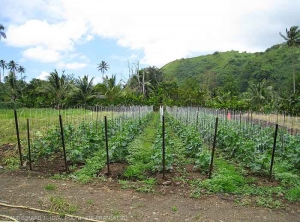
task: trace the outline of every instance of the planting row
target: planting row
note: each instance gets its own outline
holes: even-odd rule
[[[275,128],[271,127],[262,127],[264,126],[227,118],[220,118],[219,121],[217,136],[217,148],[228,158],[230,158],[241,164],[254,173],[265,174],[269,171],[272,151],[274,143],[274,134]],[[196,137],[199,137],[211,148],[214,132],[214,125],[217,117],[213,115],[205,110],[198,109],[176,108],[167,108],[168,113],[179,122],[187,127],[197,130]],[[300,135],[291,135],[283,129],[279,129],[275,154],[275,169],[277,173],[291,172],[292,173],[299,173],[300,169]]]

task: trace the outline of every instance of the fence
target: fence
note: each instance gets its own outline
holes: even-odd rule
[[[37,161],[40,156],[50,157],[48,154],[57,152],[66,146],[68,155],[68,159],[64,156],[65,163],[73,158],[79,158],[81,150],[75,149],[80,147],[85,148],[89,148],[88,152],[92,153],[91,147],[87,147],[87,140],[103,140],[104,132],[104,117],[106,117],[109,123],[109,133],[112,135],[121,130],[124,125],[128,121],[139,121],[144,118],[147,114],[153,111],[153,106],[133,106],[127,107],[123,106],[113,107],[103,107],[99,106],[91,107],[75,106],[77,107],[65,108],[59,110],[46,108],[34,109],[27,109],[7,110],[0,110],[0,144],[18,144],[21,164],[22,164],[22,159],[30,162],[30,152],[33,160]],[[46,162],[40,162],[39,166],[47,165]],[[61,152],[57,157],[61,160],[63,156]],[[94,151],[99,148],[94,143]],[[61,162],[55,162],[52,164],[61,164]],[[31,149],[31,153],[27,147]]]

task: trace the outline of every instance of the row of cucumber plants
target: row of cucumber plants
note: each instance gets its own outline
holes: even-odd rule
[[[163,154],[162,153],[163,135],[162,126],[162,121],[160,121],[157,128],[155,140],[153,146],[153,153],[151,157],[153,165],[152,166],[152,171],[155,172],[161,172],[163,168],[162,161]],[[173,169],[174,158],[174,154],[172,149],[174,148],[174,143],[170,137],[169,133],[166,129],[164,133],[165,141],[165,170],[168,171]]]
[[[142,118],[132,119],[124,122],[122,126],[122,130],[118,131],[113,135],[109,137],[109,155],[110,163],[123,162],[127,162],[127,157],[129,153],[128,150],[128,146],[137,136],[141,134],[143,130],[148,123],[151,118],[152,113]],[[99,171],[105,166],[106,162],[106,157],[105,146],[102,146],[98,151],[94,152],[91,158],[87,159],[85,166],[81,169],[72,174],[72,178],[85,182],[96,176]]]
[[[249,124],[239,121],[220,118],[219,122],[217,138],[217,149],[220,149],[227,158],[232,158],[253,172],[262,174],[266,174],[269,168],[274,138],[274,128],[268,127],[262,127],[261,125]],[[299,173],[300,167],[300,135],[293,136],[289,134],[284,130],[280,130],[277,142],[275,162],[275,169],[278,173],[289,172]],[[180,111],[181,108],[174,109],[168,108],[169,113],[187,127],[190,126],[194,126],[199,132],[204,142],[208,141],[210,146],[212,140],[214,128],[215,117],[209,113],[197,112],[199,113],[188,113],[189,117],[187,122],[186,116],[188,112]]]
[[[159,117],[157,113],[153,113],[149,122],[143,131],[134,141],[129,144],[128,149],[129,155],[127,155],[126,159],[129,165],[127,167],[124,173],[125,177],[133,179],[142,179],[146,178],[147,173],[153,168],[154,163],[152,160],[152,156],[154,152],[154,145],[153,145],[157,135],[157,131],[159,123]]]
[[[82,122],[78,124],[66,124],[64,127],[64,135],[68,161],[74,163],[85,163],[87,159],[91,157],[96,152],[104,147],[105,143],[105,137],[104,120],[99,121]],[[60,128],[56,127],[52,127],[44,133],[36,132],[32,141],[32,159],[36,160],[43,157],[49,157],[56,153],[61,153],[62,148],[62,144]],[[132,116],[123,114],[123,115],[116,113],[114,119],[108,119],[107,126],[107,132],[109,140],[113,140],[113,143],[117,142],[114,136],[117,134],[126,134],[128,128],[135,133],[138,133],[134,130],[138,128],[135,123],[141,123],[147,114],[151,113],[151,109],[148,107],[141,107],[138,114],[133,118]],[[117,146],[113,146],[112,153],[116,153],[120,150],[114,148]],[[113,154],[113,158],[120,159],[117,154]],[[24,158],[27,158],[27,152],[24,153]]]
[[[178,137],[180,138],[184,145],[185,149],[185,157],[191,158],[193,159],[194,167],[199,170],[203,173],[207,173],[208,172],[211,155],[208,149],[205,147],[197,129],[192,125],[187,125],[183,123],[178,119],[175,118],[168,113],[166,113],[166,118],[170,126],[174,132],[176,132]]]

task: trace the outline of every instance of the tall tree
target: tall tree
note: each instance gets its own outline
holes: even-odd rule
[[[10,89],[11,100],[12,99],[14,103],[15,104],[19,94],[19,85],[15,76],[12,71],[11,73],[11,70],[6,78],[6,82],[8,85]]]
[[[8,68],[14,75],[16,78],[16,72],[17,72],[19,68],[19,64],[16,62],[12,60],[8,63]]]
[[[4,32],[5,29],[3,25],[1,23],[0,26],[0,40],[2,35],[3,38],[6,38],[6,34]]]
[[[88,75],[85,75],[83,78],[79,77],[75,84],[77,88],[78,88],[83,99],[84,105],[86,105],[88,99],[92,97],[93,95],[94,88],[93,83],[94,78],[89,79]]]
[[[252,84],[249,88],[248,97],[251,103],[252,103],[252,107],[254,107],[260,111],[264,111],[264,105],[270,102],[272,98],[273,94],[273,90],[272,86],[266,86],[266,81],[264,80],[261,82],[256,84]]]
[[[101,63],[99,63],[97,69],[98,67],[98,72],[99,70],[102,74],[103,79],[104,77],[105,70],[106,72],[109,68],[108,62],[107,64],[105,61],[101,61]]]
[[[23,78],[22,74],[24,74],[26,70],[23,66],[19,66],[17,72],[21,74],[21,80],[23,80]],[[25,76],[24,77],[25,79]]]
[[[16,73],[19,67],[19,64],[12,60],[8,63],[8,68],[12,74],[13,76],[14,77],[10,79],[13,81],[16,81],[17,77],[16,78]]]
[[[298,26],[293,26],[289,29],[290,30],[286,29],[286,35],[283,35],[282,33],[278,33],[286,40],[286,44],[290,47],[292,47],[299,46],[300,44],[300,28],[299,30]],[[296,90],[295,81],[295,71],[294,56],[292,57],[293,69],[293,89],[294,95]]]
[[[110,79],[107,75],[104,79],[103,77],[103,83],[98,84],[95,86],[95,90],[98,92],[106,99],[111,103],[116,99],[120,97],[122,89],[121,84],[117,84],[116,77],[116,75],[113,75]]]
[[[7,69],[7,65],[5,61],[4,60],[0,60],[0,67],[2,68],[3,82],[5,77],[4,74],[4,69]],[[1,73],[0,75],[0,83],[1,81]]]
[[[48,78],[48,84],[46,85],[44,90],[50,94],[54,99],[55,105],[57,105],[59,110],[60,110],[62,103],[63,99],[67,98],[68,94],[69,96],[71,92],[71,83],[68,79],[68,78],[64,73],[64,71],[63,70],[61,77],[58,73],[57,70],[53,70],[55,71],[51,72],[49,77]]]

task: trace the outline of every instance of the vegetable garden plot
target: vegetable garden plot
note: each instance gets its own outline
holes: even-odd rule
[[[221,150],[223,155],[234,160],[245,167],[253,173],[263,174],[263,175],[267,174],[270,165],[271,155],[274,137],[274,131],[275,127],[265,127],[260,124],[255,124],[246,120],[236,119],[229,119],[227,115],[217,110],[206,109],[202,108],[169,108],[168,106],[167,110],[173,117],[186,126],[193,126],[199,131],[199,135],[206,144],[211,148],[213,133],[213,125],[215,116],[219,115],[220,119],[217,142],[217,149]],[[291,135],[284,129],[280,129],[275,154],[275,177],[285,172],[294,173],[299,175],[300,169],[300,135]]]
[[[55,163],[54,166],[59,166],[63,164],[62,157],[62,143],[61,132],[59,127],[58,114],[60,114],[62,118],[67,160],[68,164],[75,168],[74,164],[79,165],[85,164],[90,157],[96,152],[103,147],[103,131],[103,120],[104,116],[108,116],[108,129],[109,139],[113,138],[117,134],[125,133],[125,128],[131,125],[136,126],[144,119],[147,114],[152,112],[152,107],[94,107],[86,109],[73,109],[63,110],[41,109],[32,110],[28,109],[18,111],[20,135],[23,159],[28,165],[27,135],[25,122],[29,117],[36,116],[30,120],[30,136],[33,165],[33,168],[39,166],[42,168],[49,168],[49,163]],[[113,145],[111,151],[113,159],[117,159],[121,155],[119,150],[115,150]],[[11,132],[15,125],[11,125]],[[14,132],[14,137],[16,137]]]

